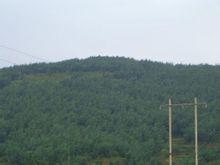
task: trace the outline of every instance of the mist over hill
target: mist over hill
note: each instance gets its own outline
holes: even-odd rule
[[[55,63],[46,64],[44,63],[10,67],[0,70],[0,159],[6,164],[28,165],[33,164],[68,164],[100,164],[104,161],[108,161],[114,164],[136,165],[161,164],[166,161],[168,154],[168,114],[166,109],[159,109],[160,104],[166,104],[170,96],[174,102],[192,102],[194,97],[198,97],[199,101],[204,101],[208,103],[208,108],[199,108],[199,127],[200,163],[207,164],[217,161],[220,155],[220,80],[220,66],[202,65],[176,65],[142,60],[138,61],[133,59],[118,57],[93,57],[81,60],[76,59]],[[182,139],[193,148],[194,138],[194,116],[192,108],[180,109],[176,108],[173,114],[173,129],[174,137]],[[193,158],[190,156],[180,160],[179,164],[193,163]]]

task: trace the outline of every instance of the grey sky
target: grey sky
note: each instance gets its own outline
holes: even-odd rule
[[[201,63],[220,64],[220,0],[0,0],[0,44],[27,52],[38,57],[45,58],[49,61],[58,61],[73,58],[83,58],[98,55],[121,56],[132,57],[136,59],[148,59],[156,61],[172,62],[177,63],[192,63],[196,64]],[[0,48],[0,59],[5,59],[18,64],[25,63],[36,62],[40,60],[27,57],[17,53]],[[0,67],[9,66],[6,62],[0,61]]]

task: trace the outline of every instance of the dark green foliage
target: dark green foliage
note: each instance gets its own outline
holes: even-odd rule
[[[100,164],[104,158],[116,163],[136,165],[149,164],[161,164],[160,160],[167,148],[168,123],[167,109],[160,110],[159,105],[166,102],[170,96],[174,98],[174,102],[191,102],[196,95],[201,101],[207,101],[209,106],[207,109],[199,109],[199,135],[200,143],[218,143],[220,138],[220,100],[220,66],[198,65],[176,65],[142,61],[118,57],[92,57],[84,60],[75,59],[58,63],[44,64],[34,64],[26,66],[18,66],[0,70],[0,155],[10,164],[19,164],[23,165],[36,164],[67,164],[69,156],[71,163],[80,164]],[[194,141],[193,126],[193,109],[182,110],[177,108],[174,114],[174,136],[183,137],[190,143]],[[208,157],[201,153],[202,160],[215,159],[218,153],[213,151]],[[191,162],[191,158],[182,162]]]

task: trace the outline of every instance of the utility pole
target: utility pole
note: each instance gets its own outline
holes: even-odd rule
[[[169,100],[169,165],[172,165],[172,102],[170,97]]]
[[[198,165],[198,122],[197,120],[198,116],[197,118],[198,105],[197,98],[194,98],[194,110],[195,124],[195,165]]]
[[[172,101],[170,97],[169,100],[168,104],[162,105],[161,104],[160,109],[164,107],[167,107],[168,105],[169,115],[169,165],[172,165],[172,154],[173,156],[172,149],[172,107],[175,106],[179,106],[183,107],[188,106],[194,106],[195,128],[195,165],[198,165],[198,117],[197,113],[198,109],[198,105],[205,105],[206,108],[207,106],[207,104],[205,103],[198,103],[198,101],[196,97],[194,99],[194,103],[184,103],[176,104],[172,104]]]
[[[70,153],[70,149],[68,149],[68,159],[67,157],[68,161],[67,159],[68,165],[71,165]]]

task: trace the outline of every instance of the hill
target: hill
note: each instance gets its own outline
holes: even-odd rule
[[[76,59],[55,63],[46,64],[44,63],[11,67],[0,70],[0,153],[1,161],[7,164],[27,165],[32,164],[68,164],[98,164],[111,162],[113,164],[139,165],[146,164],[162,164],[167,160],[168,117],[166,109],[160,110],[158,106],[167,102],[168,98],[172,97],[174,102],[192,102],[194,97],[198,97],[200,101],[205,101],[209,104],[207,109],[199,108],[199,142],[201,146],[200,151],[200,162],[205,164],[217,162],[220,155],[220,100],[220,66],[200,65],[177,65],[154,62],[145,60],[139,61],[121,57],[92,57],[82,60]],[[188,150],[193,150],[194,131],[193,122],[193,110],[189,109],[174,109],[174,137],[182,139],[179,145],[184,144]],[[193,162],[192,154],[179,160],[178,164],[189,164]]]

